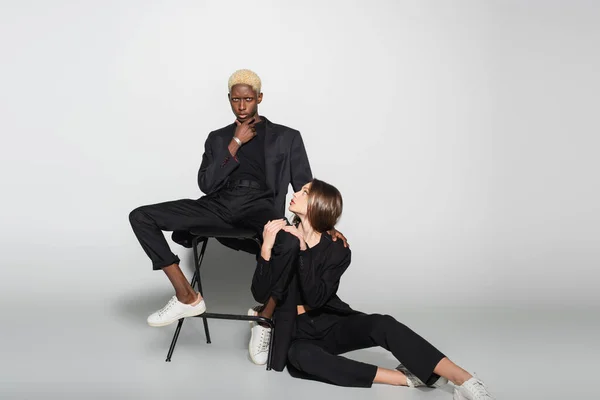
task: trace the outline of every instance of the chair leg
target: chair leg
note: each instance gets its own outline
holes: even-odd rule
[[[211,342],[210,334],[207,321],[207,318],[203,318],[203,321],[205,333],[207,343],[210,344]]]
[[[272,358],[275,332],[273,320],[271,318],[270,322],[271,334],[269,342],[269,352],[268,356],[266,369],[269,371],[271,370]]]
[[[185,318],[181,318],[180,320],[179,318],[178,324],[171,343],[166,360],[166,362],[170,362],[171,361],[171,357],[173,353],[181,328]]]
[[[195,283],[197,286],[198,290],[201,296],[203,296],[200,271],[200,267],[202,263],[205,252],[207,246],[208,238],[203,238],[195,237],[193,241],[194,260],[195,272],[194,274],[195,282],[193,278],[191,285],[193,289]],[[202,318],[203,320],[204,329],[207,343],[210,344],[211,342],[210,335],[207,318]],[[203,242],[201,251],[199,256],[198,253],[197,248],[200,240],[204,241]]]
[[[200,269],[208,242],[208,237],[194,237],[192,246],[194,255],[194,274],[190,283],[192,287],[196,286],[201,296],[203,296],[201,280]],[[274,328],[274,321],[271,319],[265,321],[271,329],[271,334],[269,342],[269,352],[266,369],[271,370],[273,348],[274,346],[274,337],[275,333]],[[185,318],[180,318],[169,349],[166,362],[170,362],[182,326]],[[213,318],[230,319],[246,319],[242,316],[225,314],[212,314],[209,316]],[[207,318],[201,315],[198,317],[202,317],[207,343],[211,343],[211,341]],[[259,240],[254,237],[254,240],[258,246],[259,252],[261,244]],[[198,252],[198,246],[201,241],[202,243],[202,248],[199,255]]]

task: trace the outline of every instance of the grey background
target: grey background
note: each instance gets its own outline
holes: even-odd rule
[[[173,328],[150,329],[144,319],[172,295],[163,273],[153,273],[128,224],[127,213],[138,205],[201,195],[195,180],[207,133],[233,121],[226,97],[228,74],[239,68],[252,68],[262,77],[264,98],[260,113],[302,132],[315,176],[338,186],[345,198],[345,212],[339,227],[352,244],[353,260],[338,294],[358,310],[392,314],[418,331],[466,368],[478,372],[500,398],[560,398],[590,389],[592,360],[598,356],[598,266],[600,262],[600,191],[598,183],[599,4],[592,1],[333,1],[325,2],[227,1],[0,1],[0,87],[2,267],[0,274],[1,333],[0,398],[37,398],[171,397],[196,395],[274,397],[283,390],[289,398],[337,396],[341,398],[450,398],[450,393],[378,386],[369,391],[345,389],[291,379],[287,374],[266,373],[246,360],[247,325],[234,322],[213,321],[214,344],[206,346],[199,320],[186,323],[172,364],[163,363]],[[215,242],[210,244],[205,278],[207,305],[213,311],[242,312],[253,303],[248,289],[253,266],[252,256],[226,250]],[[396,366],[393,357],[376,349],[357,353],[357,357],[386,367]],[[174,246],[187,272],[190,266],[189,252]]]

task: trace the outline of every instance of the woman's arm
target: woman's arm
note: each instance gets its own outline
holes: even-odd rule
[[[257,302],[262,304],[266,303],[269,297],[271,285],[272,277],[270,262],[259,255],[257,258],[257,264],[255,272],[253,276],[251,287],[251,291],[254,298]]]
[[[341,277],[351,263],[351,250],[340,244],[335,244],[331,243],[328,250],[329,254],[321,254],[326,257],[314,257],[309,251],[300,251],[298,266],[298,274],[301,290],[305,304],[312,309],[320,308],[328,302],[333,295],[337,292]]]
[[[270,296],[274,281],[277,279],[274,275],[274,271],[280,271],[284,266],[279,266],[277,262],[277,254],[272,254],[275,246],[276,237],[281,230],[288,222],[284,219],[269,221],[265,226],[263,232],[263,241],[260,253],[257,257],[257,266],[252,280],[251,291],[256,301],[260,303],[265,303]]]

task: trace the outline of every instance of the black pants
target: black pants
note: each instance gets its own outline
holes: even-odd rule
[[[318,380],[342,386],[355,387],[371,387],[377,371],[376,366],[352,360],[338,355],[354,350],[380,346],[388,350],[410,371],[427,384],[432,384],[440,377],[432,372],[444,355],[412,330],[388,315],[374,314],[357,314],[344,316],[310,311],[297,317],[295,338],[288,352],[289,369],[291,374],[302,378]]]
[[[210,195],[204,196],[197,200],[185,199],[144,206],[137,208],[130,213],[129,217],[132,228],[143,249],[151,260],[154,271],[158,270],[175,263],[179,264],[180,260],[171,250],[161,231],[186,231],[194,228],[207,227],[218,229],[236,228],[246,228],[253,229],[260,233],[267,221],[284,217],[274,208],[272,195],[262,190],[248,187],[234,187],[229,189],[223,189]],[[277,248],[282,258],[292,257],[295,253],[294,245],[298,240],[294,241],[292,235],[278,235]]]

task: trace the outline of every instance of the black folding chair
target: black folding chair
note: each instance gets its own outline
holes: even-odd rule
[[[190,283],[192,287],[196,286],[199,293],[203,296],[200,270],[209,238],[232,240],[233,239],[242,241],[249,243],[260,252],[261,242],[255,231],[244,229],[236,229],[220,230],[199,228],[190,230],[192,237],[192,245],[194,256],[195,271]],[[267,363],[267,370],[271,369],[272,350],[274,339],[274,324],[273,320],[265,317],[244,315],[205,312],[197,317],[202,318],[206,337],[207,343],[211,343],[209,328],[207,318],[246,321],[254,321],[262,323],[271,328],[271,333],[269,345],[269,353]],[[166,362],[170,362],[182,326],[185,318],[179,319],[167,356]],[[201,243],[202,247],[198,255],[198,247]]]

